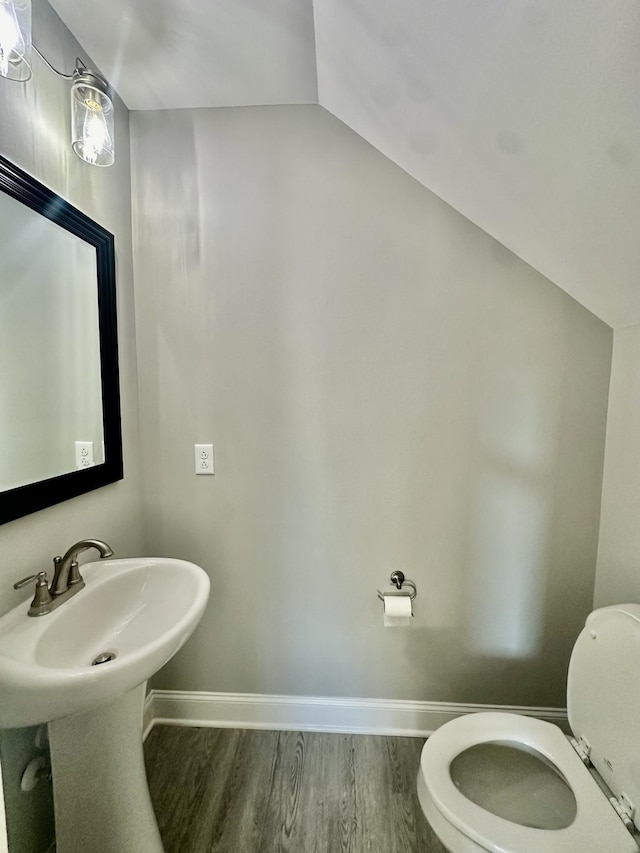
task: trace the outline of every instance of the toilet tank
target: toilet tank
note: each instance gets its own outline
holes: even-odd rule
[[[617,799],[624,797],[635,807],[634,824],[640,828],[640,604],[624,604],[601,608],[590,614],[574,646],[570,661],[567,688],[567,707],[570,726],[577,740],[583,738],[590,747],[591,762]]]

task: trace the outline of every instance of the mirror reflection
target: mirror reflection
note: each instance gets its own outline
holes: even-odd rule
[[[0,193],[0,233],[2,237],[2,281],[0,291],[0,491],[19,487],[104,462],[104,429],[102,412],[96,248],[5,193]]]

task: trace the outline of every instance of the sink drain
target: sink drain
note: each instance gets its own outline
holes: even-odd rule
[[[92,662],[92,666],[94,666],[106,663],[112,661],[116,658],[116,652],[103,652],[97,656]]]

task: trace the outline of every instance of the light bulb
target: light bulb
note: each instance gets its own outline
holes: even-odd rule
[[[108,134],[101,108],[89,107],[83,124],[83,155],[85,160],[90,163],[95,165],[108,139]]]
[[[9,73],[9,66],[11,57],[15,55],[16,49],[20,42],[20,34],[16,23],[13,17],[6,8],[0,6],[0,74],[6,77]]]
[[[19,81],[27,81],[31,76],[30,58],[31,42],[31,0],[0,0],[0,76]]]

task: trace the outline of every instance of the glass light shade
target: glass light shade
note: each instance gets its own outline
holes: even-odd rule
[[[0,0],[0,76],[10,79],[23,82],[29,80],[31,76],[31,0]]]
[[[112,165],[115,159],[114,130],[114,108],[107,83],[97,74],[81,69],[75,72],[71,89],[71,121],[72,147],[76,154],[89,164],[104,167]]]

